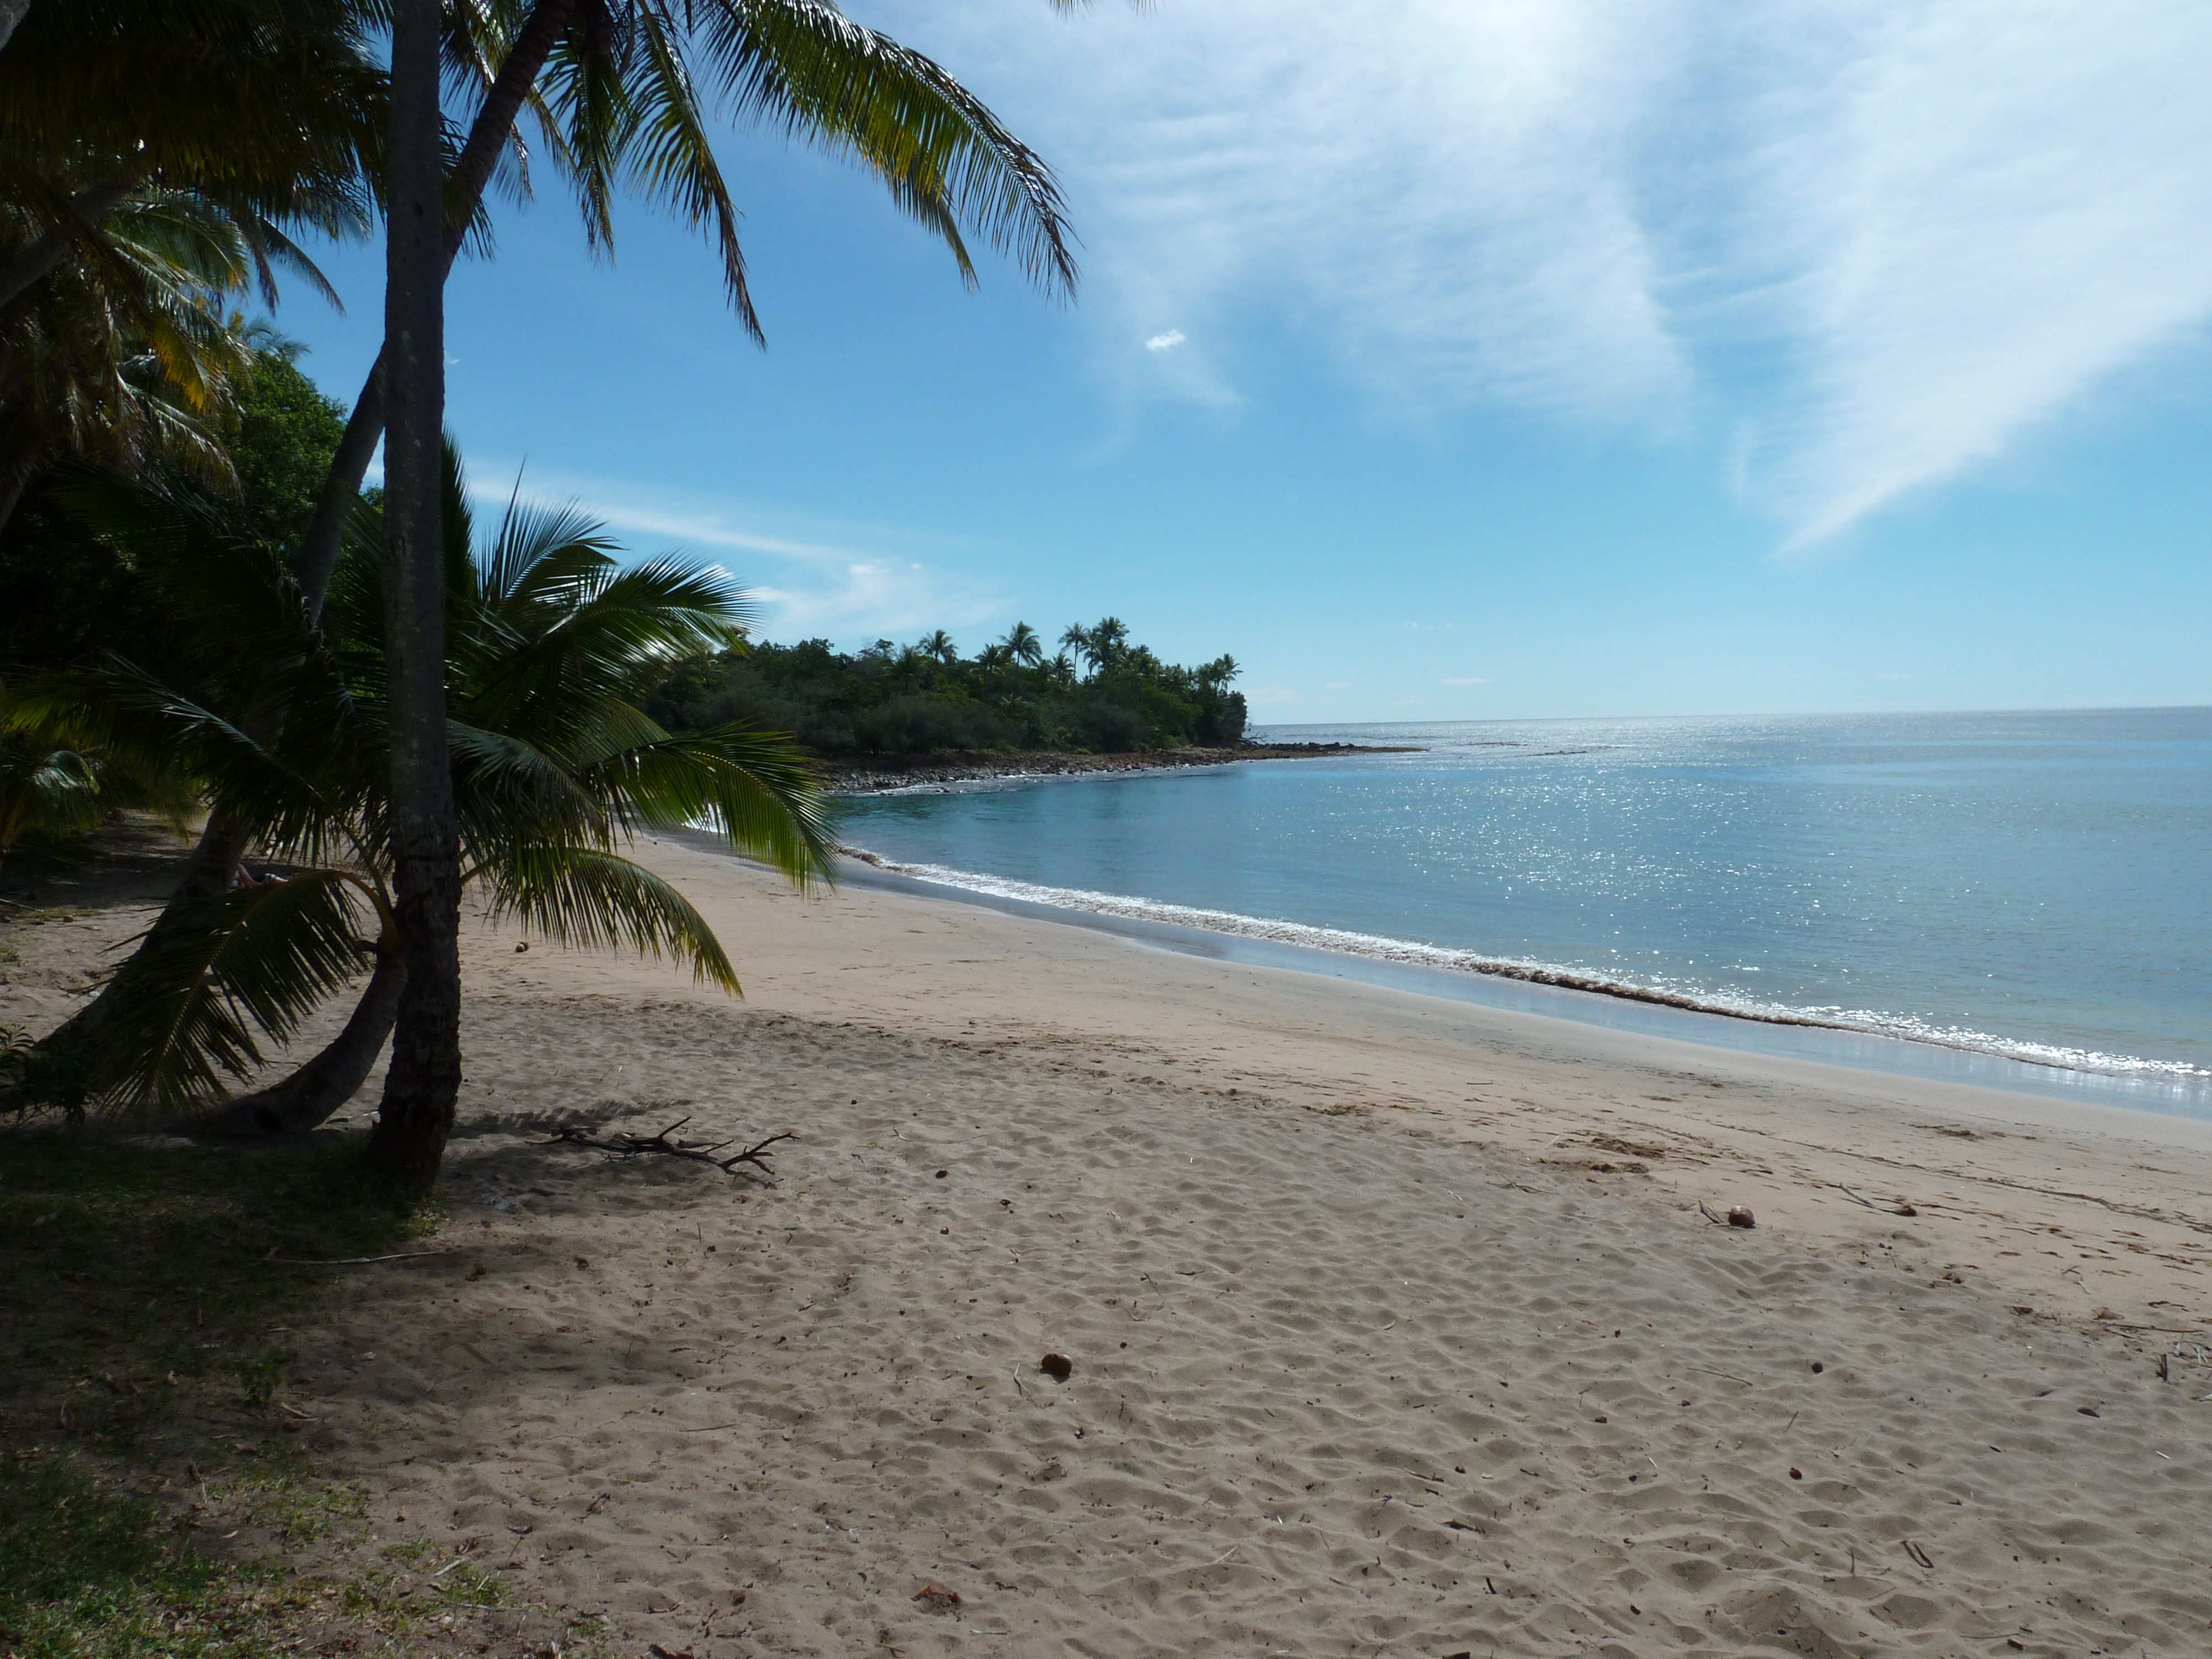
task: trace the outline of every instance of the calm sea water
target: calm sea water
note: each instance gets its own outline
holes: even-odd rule
[[[2212,708],[2021,714],[1511,722],[1277,729],[1268,735],[1423,745],[1422,752],[870,798],[850,802],[842,836],[922,878],[978,891],[1445,967],[1514,966],[1665,994],[1720,1012],[1799,1018],[2166,1086],[2179,1103],[2205,1098],[2212,1074]]]

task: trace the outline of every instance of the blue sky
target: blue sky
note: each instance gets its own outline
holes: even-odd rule
[[[460,268],[451,288],[449,412],[480,488],[580,500],[646,553],[678,546],[720,562],[761,593],[770,638],[908,639],[942,625],[970,651],[1020,617],[1048,632],[1111,611],[1170,658],[1238,657],[1255,720],[1277,721],[2212,702],[2212,107],[2197,79],[2212,53],[2212,7],[2154,1],[1693,5],[1687,0],[1413,0],[1386,9],[1289,0],[1173,0],[1057,16],[1040,0],[978,0],[960,9],[854,1],[854,15],[945,62],[1060,172],[1084,247],[1079,302],[1043,301],[1002,264],[965,293],[944,252],[848,169],[747,132],[724,142],[770,349],[752,347],[727,313],[704,245],[650,216],[627,214],[613,265],[593,262],[550,179],[531,206],[500,205],[498,257]],[[297,294],[278,316],[326,387],[349,398],[380,332],[380,252],[331,252],[347,317]]]

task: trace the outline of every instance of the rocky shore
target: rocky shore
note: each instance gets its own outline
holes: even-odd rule
[[[1220,765],[1253,760],[1310,758],[1346,755],[1419,752],[1416,747],[1310,742],[1182,748],[1102,754],[1054,751],[975,750],[823,758],[816,769],[827,787],[837,793],[860,794],[998,780],[1089,774],[1113,774]]]

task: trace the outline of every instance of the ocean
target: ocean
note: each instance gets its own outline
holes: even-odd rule
[[[1419,745],[1419,752],[1245,763],[1224,768],[965,786],[850,800],[840,833],[894,876],[980,898],[1291,948],[1315,963],[1394,963],[1468,987],[1545,986],[1543,1011],[1621,1024],[1624,1007],[1648,1007],[1669,1031],[1844,1060],[1942,1072],[1939,1054],[1994,1062],[1954,1076],[2212,1116],[2212,708],[2029,713],[1559,720],[1267,728],[1268,739]]]

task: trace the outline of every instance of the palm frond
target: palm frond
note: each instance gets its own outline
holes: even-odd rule
[[[1078,276],[1060,185],[1040,157],[1004,128],[989,109],[933,61],[848,19],[826,0],[697,0],[690,8],[738,116],[852,156],[882,177],[901,205],[944,234],[947,222],[969,225],[1018,262],[1031,280],[1051,291],[1072,296]],[[964,248],[954,252],[966,270]]]
[[[107,802],[99,765],[92,756],[75,749],[56,748],[21,731],[0,735],[0,853],[4,853],[26,834],[67,834],[91,828],[105,816]]]
[[[473,848],[493,848],[505,839],[530,835],[601,846],[611,845],[612,835],[599,794],[539,747],[514,735],[450,720],[447,730],[454,763],[456,802],[465,838]]]
[[[669,957],[691,966],[696,978],[735,994],[742,990],[726,955],[703,917],[674,887],[643,867],[608,851],[567,846],[515,844],[503,850],[498,862],[483,872],[492,895],[491,913],[495,918],[513,917],[547,938],[579,949],[629,948],[649,957]]]
[[[605,800],[610,816],[625,830],[687,827],[708,829],[726,838],[737,851],[766,863],[803,890],[817,882],[834,885],[831,804],[809,766],[805,752],[789,737],[735,722],[700,732],[637,745],[582,771],[582,780]]]
[[[223,1079],[247,1076],[263,1062],[261,1038],[289,1039],[307,1014],[362,970],[359,890],[352,878],[337,871],[310,869],[277,884],[231,892],[172,914],[115,974],[109,999],[112,1017],[94,1086],[118,1110],[174,1109],[207,1100],[220,1091]]]

